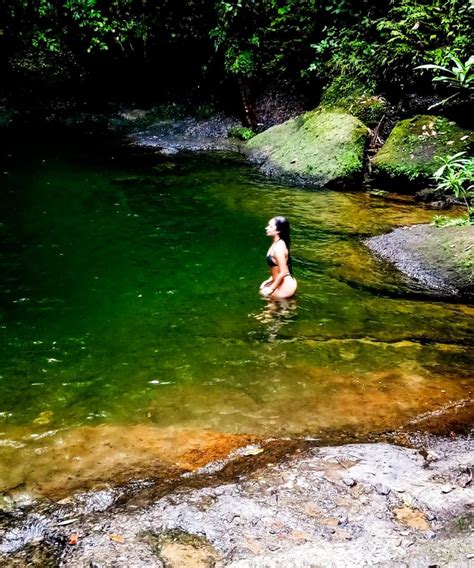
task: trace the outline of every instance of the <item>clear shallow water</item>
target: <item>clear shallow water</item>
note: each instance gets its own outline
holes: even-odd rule
[[[472,396],[474,347],[473,308],[433,301],[413,295],[414,289],[397,273],[374,259],[361,243],[361,237],[388,231],[393,226],[428,221],[433,213],[403,202],[392,202],[363,193],[313,192],[271,183],[236,157],[204,155],[184,156],[169,160],[136,150],[100,147],[12,145],[2,162],[0,284],[0,468],[14,484],[25,478],[11,473],[11,463],[47,453],[72,432],[78,439],[88,426],[210,429],[219,432],[264,435],[318,435],[348,429],[361,433],[394,429],[420,414]],[[286,214],[292,222],[294,266],[299,285],[298,297],[284,305],[266,304],[256,292],[266,275],[265,254],[268,243],[264,233],[265,222],[276,214]]]

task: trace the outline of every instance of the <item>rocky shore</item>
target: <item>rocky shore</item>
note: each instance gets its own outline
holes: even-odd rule
[[[387,234],[370,238],[365,241],[366,245],[379,256],[395,265],[400,271],[419,282],[423,286],[440,296],[455,296],[470,302],[474,297],[474,226],[444,227],[439,228],[432,225],[417,225],[397,229]]]
[[[444,439],[427,436],[398,437],[394,442],[410,442],[412,447],[383,443],[316,447],[309,441],[287,445],[288,454],[281,456],[281,443],[265,442],[248,445],[230,454],[228,459],[212,463],[181,480],[180,484],[165,489],[161,486],[137,481],[135,488],[127,493],[104,490],[70,498],[31,513],[25,513],[13,529],[3,528],[0,558],[4,565],[21,566],[107,567],[144,566],[164,568],[231,567],[310,567],[399,566],[420,567],[433,566],[470,567],[474,561],[473,503],[474,441],[470,435],[458,437],[454,434]]]

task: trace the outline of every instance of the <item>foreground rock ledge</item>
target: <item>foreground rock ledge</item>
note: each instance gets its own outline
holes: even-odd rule
[[[65,526],[39,514],[25,523],[35,524],[31,535],[38,537],[43,526],[43,537],[56,552],[56,565],[71,567],[140,566],[177,568],[206,567],[310,567],[398,566],[423,567],[433,565],[469,567],[474,554],[472,518],[474,499],[472,472],[474,457],[474,440],[432,440],[419,451],[383,443],[307,449],[283,463],[268,463],[241,477],[235,476],[227,482],[200,487],[174,490],[156,499],[135,498],[118,508],[97,513],[81,514],[80,508],[63,510],[63,518],[76,518]],[[15,545],[14,535],[5,532],[0,550],[0,560],[7,563],[21,561],[21,552],[6,554],[5,545]],[[31,559],[31,555],[22,558],[28,566]],[[21,538],[21,528],[15,534]]]
[[[368,239],[364,242],[369,248],[386,260],[392,262],[398,269],[424,286],[442,295],[448,295],[459,296],[470,300],[474,299],[474,226],[446,227],[440,228],[430,225],[416,225],[409,227],[399,228],[387,234]]]

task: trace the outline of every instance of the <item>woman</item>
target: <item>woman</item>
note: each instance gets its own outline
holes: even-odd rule
[[[262,283],[260,287],[260,292],[263,296],[275,299],[283,299],[292,297],[295,293],[297,288],[297,283],[292,274],[291,258],[289,250],[290,248],[290,226],[288,220],[284,217],[278,216],[271,219],[268,223],[266,229],[267,236],[271,237],[273,241],[267,253],[267,260],[271,273],[271,277]]]

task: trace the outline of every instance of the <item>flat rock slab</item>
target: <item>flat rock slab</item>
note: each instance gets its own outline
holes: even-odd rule
[[[228,133],[231,128],[240,124],[235,118],[218,115],[206,120],[199,120],[193,117],[169,120],[158,120],[141,128],[134,128],[127,138],[132,144],[143,147],[155,148],[163,155],[172,155],[180,151],[238,151],[240,144],[234,139],[229,138]]]
[[[445,227],[439,228],[432,225],[417,225],[409,227],[399,228],[387,234],[370,238],[365,241],[366,245],[384,259],[394,264],[399,270],[425,287],[441,295],[461,296],[470,299],[474,298],[474,226]]]

